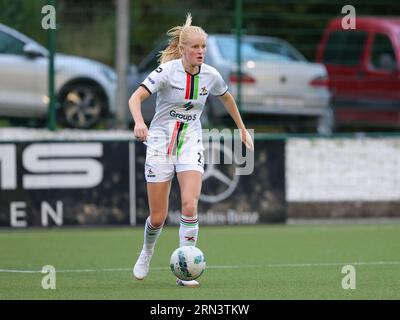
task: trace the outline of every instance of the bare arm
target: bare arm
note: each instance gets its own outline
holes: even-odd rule
[[[225,94],[219,97],[225,108],[234,121],[240,132],[241,139],[248,149],[252,150],[254,149],[254,145],[252,139],[245,126],[243,122],[237,106],[235,101],[232,95],[228,92],[225,93]]]
[[[150,96],[150,93],[144,88],[141,85],[132,95],[128,102],[129,108],[135,124],[134,129],[134,133],[135,137],[141,141],[146,141],[148,132],[148,129],[144,121],[141,111],[141,104],[146,98]]]
[[[219,97],[225,108],[234,121],[238,128],[239,129],[246,129],[243,122],[235,101],[232,95],[228,92],[225,93],[225,94]]]

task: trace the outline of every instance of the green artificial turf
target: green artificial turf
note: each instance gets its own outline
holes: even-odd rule
[[[142,246],[143,232],[142,227],[37,229],[14,230],[6,229],[0,230],[0,299],[152,299],[156,300],[179,299],[235,299],[258,299],[262,300],[277,299],[400,299],[400,224],[345,224],[341,225],[268,225],[246,226],[201,226],[197,246],[205,253],[208,268],[199,279],[200,288],[176,287],[174,277],[169,268],[169,257],[178,244],[178,227],[165,226],[158,242],[148,277],[143,281],[133,280],[131,270]],[[56,270],[56,290],[44,290],[41,285],[44,275],[40,271],[44,265],[53,265]],[[343,289],[341,284],[343,279],[342,266],[353,265],[356,272],[356,289]]]

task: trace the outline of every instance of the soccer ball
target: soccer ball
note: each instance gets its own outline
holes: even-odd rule
[[[170,260],[170,266],[171,270],[176,277],[182,280],[193,280],[199,277],[204,272],[206,265],[206,261],[204,255],[200,249],[194,246],[184,246],[176,249],[172,254]]]

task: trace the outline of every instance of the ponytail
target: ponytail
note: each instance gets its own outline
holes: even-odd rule
[[[192,26],[192,17],[189,12],[186,17],[186,23],[182,26],[178,26],[171,28],[167,33],[168,38],[169,36],[168,46],[165,50],[161,51],[159,55],[159,63],[161,64],[172,60],[181,58],[180,46],[186,43],[188,33],[193,32],[204,33],[202,34],[206,35],[205,31],[200,27]]]

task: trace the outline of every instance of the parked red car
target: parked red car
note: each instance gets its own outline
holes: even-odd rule
[[[317,49],[317,62],[325,64],[329,75],[329,85],[333,95],[332,102],[335,113],[335,121],[336,127],[346,126],[368,128],[383,128],[400,129],[400,18],[366,17],[356,17],[356,29],[346,30],[342,28],[342,18],[333,19],[326,28]]]

